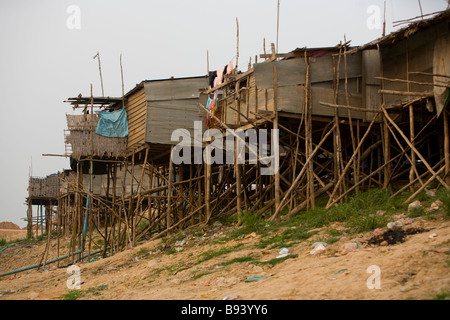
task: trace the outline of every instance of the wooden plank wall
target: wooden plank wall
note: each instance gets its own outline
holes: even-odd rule
[[[362,53],[362,92],[363,96],[362,107],[369,109],[379,109],[381,105],[381,97],[378,91],[381,87],[381,80],[376,78],[381,76],[380,71],[380,55],[378,49],[372,49],[368,50],[364,50]],[[371,121],[375,115],[374,113],[366,113],[363,116],[365,121]]]
[[[126,104],[126,109],[128,120],[129,135],[128,138],[128,149],[132,149],[139,146],[145,142],[145,131],[146,121],[147,105],[144,87],[142,88],[128,97]]]
[[[277,69],[277,73],[278,97],[277,101],[278,111],[297,114],[302,113],[304,104],[304,90],[306,70],[305,62],[303,58],[295,58],[297,59],[284,60],[268,63],[255,64],[255,83],[257,90],[258,111],[273,111],[273,65],[275,62]],[[312,109],[313,115],[324,116],[333,116],[335,111],[331,108],[323,106],[318,102],[334,103],[334,91],[332,87],[333,73],[333,64],[331,55],[327,55],[311,60],[311,93]],[[362,107],[361,79],[362,77],[362,56],[360,52],[355,54],[347,56],[347,69],[349,100],[349,106]],[[345,74],[343,58],[341,56],[341,62],[339,72],[340,78],[337,104],[346,104],[345,87]],[[354,119],[363,119],[363,112],[352,111],[351,114]],[[346,110],[340,110],[339,115],[345,117],[348,115]],[[253,103],[254,98],[250,97],[250,103]]]
[[[449,34],[447,23],[441,23],[430,27],[410,36],[410,37],[396,42],[381,49],[383,69],[383,77],[393,79],[398,79],[415,81],[420,82],[432,82],[432,77],[421,74],[412,74],[409,72],[420,72],[433,73],[433,60],[434,46],[436,39],[440,36]],[[408,88],[408,83],[393,81],[383,80],[383,88],[389,90],[419,92],[429,91],[434,90],[432,86],[417,84],[410,84]],[[409,98],[404,96],[384,94],[385,103],[387,107],[393,104],[398,104]]]

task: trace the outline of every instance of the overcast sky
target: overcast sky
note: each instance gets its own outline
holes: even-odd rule
[[[236,50],[236,17],[239,22],[239,68],[246,72],[249,59],[263,53],[263,38],[270,53],[270,42],[277,43],[277,0],[172,0],[168,1],[138,0],[97,0],[93,1],[73,0],[0,0],[0,86],[2,115],[0,119],[0,221],[11,221],[24,228],[26,213],[25,201],[31,165],[33,176],[44,176],[69,168],[69,160],[61,157],[45,157],[41,154],[64,154],[64,130],[66,126],[65,114],[73,111],[64,100],[80,93],[89,97],[91,82],[96,96],[101,96],[98,62],[92,58],[100,51],[105,96],[121,96],[120,53],[123,58],[125,93],[143,80],[205,75],[207,70],[207,49],[209,53],[210,71],[222,67],[232,60],[235,64]],[[377,24],[377,13],[383,14],[384,0],[336,0],[320,1],[280,0],[279,53],[288,52],[300,47],[321,47],[334,46],[344,39],[351,40],[351,45],[361,45],[381,37],[382,27]],[[393,31],[391,22],[420,16],[419,0],[386,0],[386,33]],[[446,0],[421,0],[423,15],[446,9]]]

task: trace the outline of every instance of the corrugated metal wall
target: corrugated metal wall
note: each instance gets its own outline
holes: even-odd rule
[[[194,121],[200,121],[204,128],[205,118],[205,113],[199,110],[198,103],[201,90],[208,88],[208,79],[205,77],[197,77],[195,78],[171,79],[146,82],[144,85],[147,102],[147,112],[145,141],[151,143],[175,145],[178,141],[171,141],[171,136],[173,131],[180,128],[188,130],[193,138]]]

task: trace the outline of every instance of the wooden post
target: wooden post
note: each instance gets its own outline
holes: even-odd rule
[[[169,170],[168,183],[168,187],[167,192],[168,190],[167,201],[167,205],[166,224],[166,228],[169,229],[170,227],[170,220],[172,213],[171,207],[172,195],[172,174],[173,164],[172,160],[173,146],[171,146],[171,149],[169,161]]]
[[[237,75],[238,67],[239,51],[239,24],[237,16],[236,18],[237,34],[237,45],[236,62],[236,73]]]
[[[344,62],[345,84],[345,91],[346,103],[348,107],[350,105],[349,101],[348,82],[347,61],[347,54],[346,45],[344,45]],[[356,145],[355,138],[353,130],[353,123],[351,114],[351,110],[347,109],[349,125],[351,139],[353,152],[355,152]],[[353,169],[354,173],[353,174],[354,184],[357,185],[358,181],[357,167],[357,163],[356,160],[353,164]],[[344,34],[344,43],[346,43],[346,38]]]
[[[206,215],[206,219],[205,224],[208,223],[211,217],[211,208],[210,204],[211,198],[210,199],[211,191],[211,157],[210,142],[206,142],[206,146],[205,150],[206,152],[205,167],[205,193]]]
[[[384,159],[384,163],[390,162],[389,161],[391,157],[390,147],[390,140],[389,129],[387,121],[385,117],[383,117],[383,122],[382,126],[383,132],[383,136],[384,144],[383,142],[384,153],[383,151]],[[387,189],[390,185],[389,183],[391,175],[391,167],[389,166],[385,166],[384,173],[383,189]]]
[[[450,185],[450,142],[449,140],[450,138],[448,113],[447,109],[443,111],[444,132],[444,146],[445,176],[445,180],[448,185]]]
[[[310,89],[310,63],[305,50],[305,52],[306,75],[305,88],[305,103],[304,107],[305,127],[305,152],[306,158],[309,158],[312,153],[312,117]],[[314,185],[314,180],[313,161],[310,161],[308,165],[307,174],[307,182],[306,191],[307,207],[313,209],[315,208]]]
[[[121,74],[122,90],[122,104],[123,108],[125,106],[124,89],[124,79],[123,75],[122,58],[122,54],[120,54],[120,64]]]
[[[273,113],[274,117],[273,124],[273,128],[274,130],[278,130],[278,112],[277,108],[278,90],[278,85],[277,72],[276,63],[273,63],[273,72],[274,76],[273,81],[273,90],[274,108]],[[274,177],[275,181],[275,206],[277,209],[280,204],[280,170],[276,170]],[[271,152],[273,155],[273,149],[279,150],[278,146],[274,146],[271,141]],[[274,156],[276,157],[280,156],[278,154]]]
[[[242,214],[242,209],[241,190],[241,178],[240,167],[238,163],[238,154],[237,156],[238,151],[237,147],[238,143],[237,139],[235,139],[234,152],[234,170],[236,182],[236,199],[237,211],[239,219],[239,222],[241,222]]]
[[[338,109],[335,107],[334,112],[335,131],[333,135],[334,159],[334,180],[337,182],[339,178],[341,170],[342,162],[342,157],[341,140],[339,124]],[[339,68],[341,56],[341,46],[340,49],[338,62],[336,66],[335,56],[332,57],[333,63],[333,75],[334,103],[338,104],[339,75]],[[342,186],[340,184],[338,187],[341,192]]]

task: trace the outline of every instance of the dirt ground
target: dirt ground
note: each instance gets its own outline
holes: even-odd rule
[[[23,239],[26,238],[27,234],[27,230],[17,229],[0,229],[0,239],[5,239],[7,242],[19,239]]]
[[[257,249],[259,235],[251,234],[225,242],[220,242],[232,228],[228,226],[212,226],[201,235],[185,232],[185,242],[179,242],[168,251],[161,239],[146,242],[136,247],[106,258],[77,264],[81,283],[78,299],[131,300],[221,300],[225,299],[252,300],[308,300],[313,299],[336,300],[373,300],[434,299],[439,293],[450,293],[450,221],[439,218],[431,220],[419,217],[406,227],[425,231],[405,236],[404,242],[390,245],[385,243],[368,245],[368,240],[374,236],[373,232],[350,236],[342,236],[339,241],[326,246],[324,251],[311,255],[311,244],[319,238],[311,238],[288,248],[291,255],[279,264],[259,263],[278,257],[280,248],[268,249]],[[43,269],[36,269],[0,277],[0,300],[56,300],[74,292],[67,287],[74,284],[67,267],[59,267],[54,263]],[[45,241],[20,243],[0,253],[0,273],[38,263],[45,247]],[[221,264],[242,257],[253,257],[253,261],[239,262],[226,265]],[[217,252],[221,250],[225,253],[206,260],[203,252]],[[56,243],[52,243],[49,260],[54,256]],[[357,248],[349,252],[342,249],[355,244]],[[248,281],[252,276],[262,276],[256,281]],[[327,227],[339,229],[339,223]]]

